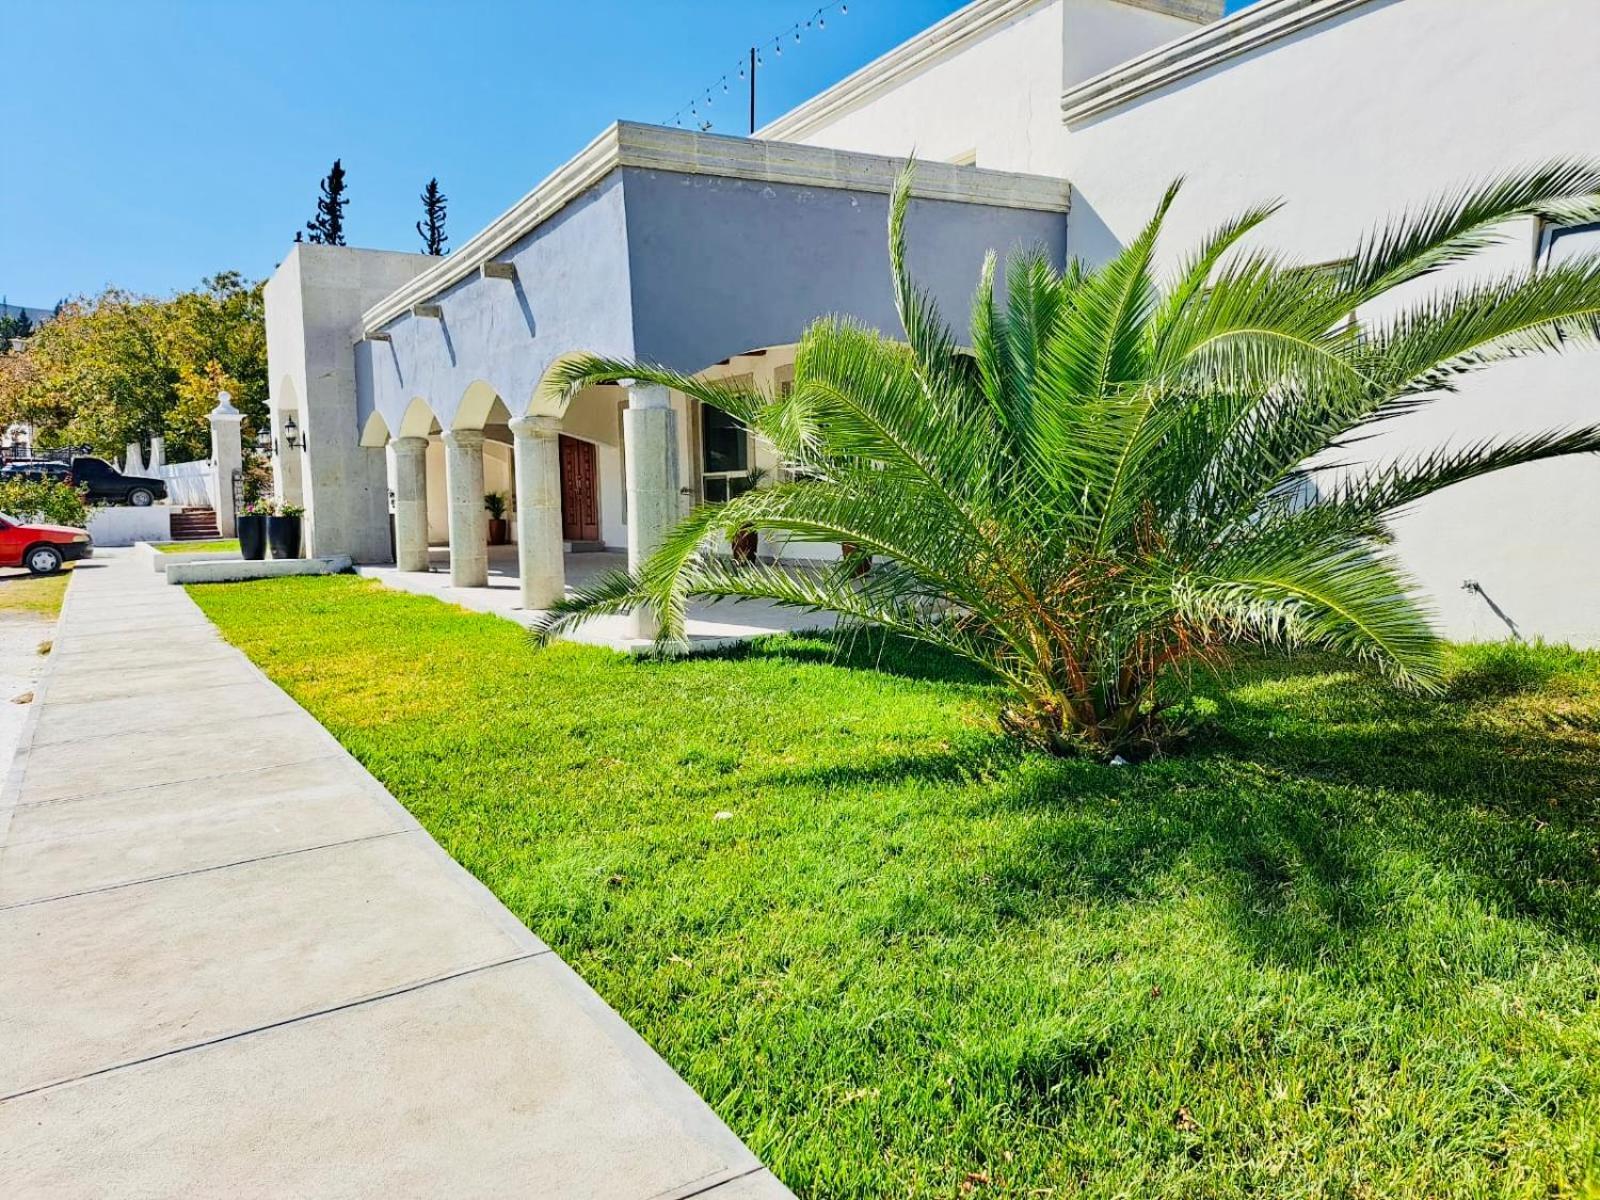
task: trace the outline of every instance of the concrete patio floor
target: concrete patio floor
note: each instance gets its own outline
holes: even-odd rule
[[[225,642],[180,588],[114,551],[79,568],[70,588],[50,659],[0,802],[0,1195],[9,1197],[168,1196],[507,1196],[744,1200],[790,1195],[670,1068],[550,950],[437,846],[403,808],[306,713]]]
[[[397,589],[436,597],[475,611],[489,612],[530,626],[540,612],[521,609],[517,548],[510,545],[490,547],[488,587],[457,588],[450,585],[448,546],[430,547],[430,572],[402,572],[392,565],[361,566],[358,572]],[[764,635],[831,628],[836,620],[830,613],[809,613],[761,601],[724,601],[691,604],[685,629],[693,649],[711,649]],[[626,570],[627,556],[622,551],[606,551],[565,554],[565,575],[569,593],[612,571]],[[647,649],[652,643],[631,638],[621,617],[600,617],[566,634],[570,640],[631,652]]]

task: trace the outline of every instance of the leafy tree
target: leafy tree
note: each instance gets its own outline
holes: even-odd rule
[[[762,598],[805,609],[827,610],[935,645],[978,665],[1011,689],[1003,727],[1053,752],[1144,753],[1172,736],[1185,670],[1214,660],[1238,639],[1331,650],[1378,665],[1405,686],[1437,688],[1440,649],[1424,605],[1388,549],[1390,516],[1440,489],[1510,467],[1600,449],[1600,425],[1442,448],[1374,465],[1317,470],[1317,456],[1370,434],[1372,424],[1444,401],[1458,376],[1514,355],[1592,344],[1600,330],[1600,259],[1446,288],[1409,304],[1390,293],[1479,252],[1507,220],[1541,213],[1592,219],[1600,207],[1600,164],[1555,163],[1452,194],[1373,231],[1337,266],[1308,266],[1240,244],[1276,207],[1246,211],[1200,244],[1163,290],[1152,262],[1175,184],[1143,231],[1110,263],[1057,270],[1037,252],[1011,261],[1005,303],[996,302],[991,258],[978,288],[967,353],[907,271],[903,230],[910,174],[892,197],[889,260],[907,345],[839,317],[819,321],[803,335],[791,395],[765,395],[647,365],[586,356],[556,364],[542,387],[552,397],[623,378],[663,384],[734,415],[772,445],[804,480],[753,491],[690,514],[635,576],[619,572],[561,604],[538,627],[543,638],[586,618],[645,605],[659,614],[663,639],[681,638],[689,598]],[[715,551],[745,525],[808,541],[853,543],[877,565],[858,578],[850,561],[825,569],[784,564],[736,566]],[[1382,299],[1387,315],[1357,322],[1353,315]]]
[[[328,175],[321,180],[316,217],[305,225],[311,243],[338,246],[345,246],[344,227],[344,210],[347,204],[345,173],[340,160],[336,158]]]
[[[11,319],[11,333],[14,338],[23,339],[30,337],[34,330],[34,325],[25,308],[19,308],[16,313]]]
[[[436,256],[447,254],[446,246],[447,238],[444,227],[446,215],[447,198],[440,189],[436,178],[431,178],[420,197],[424,208],[424,220],[416,224],[416,230],[423,241],[425,254]]]
[[[37,521],[77,527],[83,527],[89,514],[85,496],[68,483],[51,480],[31,480],[20,477],[0,478],[0,511],[26,521]]]
[[[55,320],[42,324],[21,353],[0,356],[0,425],[23,421],[34,426],[40,446],[87,446],[106,456],[119,455],[128,443],[163,435],[172,461],[205,457],[209,452],[208,416],[219,390],[227,389],[247,419],[247,431],[266,419],[267,378],[262,288],[226,271],[205,281],[202,288],[162,300],[110,289],[98,297],[67,304]]]

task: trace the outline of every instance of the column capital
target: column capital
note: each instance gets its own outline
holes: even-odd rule
[[[442,438],[446,446],[470,449],[481,447],[485,441],[485,435],[482,429],[469,429],[451,429],[443,431]]]
[[[634,409],[670,409],[670,396],[667,388],[661,385],[628,380],[624,382],[629,395],[629,408]]]
[[[559,418],[540,415],[526,415],[509,421],[509,427],[515,437],[524,438],[554,437],[558,435],[561,423]]]
[[[410,435],[392,439],[393,448],[397,454],[408,453],[425,453],[428,441],[425,436]]]

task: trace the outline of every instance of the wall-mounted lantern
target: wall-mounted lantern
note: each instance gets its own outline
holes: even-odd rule
[[[300,430],[293,417],[289,416],[283,421],[283,435],[291,450],[303,449],[306,444],[306,439],[302,438]]]

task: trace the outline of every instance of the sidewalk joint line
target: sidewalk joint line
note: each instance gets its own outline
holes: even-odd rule
[[[96,1077],[293,1025],[350,1010],[433,986],[553,953],[548,947],[535,951],[489,962],[398,986],[352,1000],[209,1038],[84,1072],[78,1075],[26,1088],[0,1097],[0,1104]]]
[[[314,845],[285,850],[225,863],[173,872],[89,888],[78,891],[0,905],[0,913],[165,881],[226,870],[246,865],[289,857],[316,851],[341,847],[407,834],[414,834],[419,830],[402,828]]]
[[[97,791],[84,792],[41,800],[16,802],[12,807],[18,810],[106,797],[156,788],[221,779],[318,761],[327,758],[337,757],[347,753],[340,748],[324,753],[251,767],[231,769],[213,773]]]

